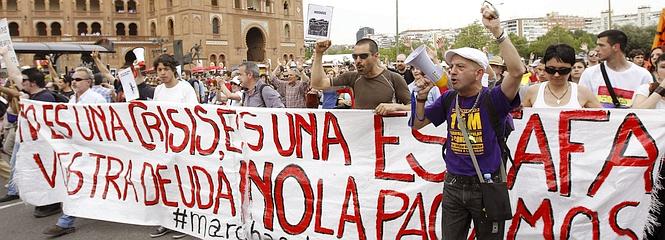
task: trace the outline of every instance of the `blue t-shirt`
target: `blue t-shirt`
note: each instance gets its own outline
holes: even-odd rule
[[[494,108],[497,115],[497,119],[504,119],[513,108],[517,107],[520,103],[520,99],[518,94],[511,103],[500,88],[494,88],[490,91],[486,87],[481,90],[481,96],[475,109],[471,110],[477,97],[478,96],[466,97],[459,96],[460,104],[460,108],[463,113],[468,112],[461,117],[467,121],[467,129],[469,133],[477,141],[472,146],[482,173],[493,173],[497,171],[500,165],[501,155],[501,149],[498,143],[489,115],[489,110],[483,106],[483,98],[490,97],[490,102],[494,104]],[[461,131],[458,126],[454,111],[456,99],[451,102],[450,109],[444,109],[444,99],[454,91],[448,91],[433,103],[425,108],[425,116],[436,126],[440,126],[445,120],[448,129],[445,159],[446,167],[448,172],[456,175],[471,176],[477,176],[475,170]]]
[[[44,89],[36,94],[30,95],[29,99],[32,100],[34,100],[46,102],[56,102],[55,97],[48,90]]]
[[[324,90],[323,93],[322,109],[333,109],[336,107],[338,98],[337,90],[335,89],[327,89],[329,90]]]

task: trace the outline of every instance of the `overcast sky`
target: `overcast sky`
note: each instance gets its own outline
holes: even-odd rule
[[[358,29],[365,26],[374,28],[376,33],[395,34],[395,0],[303,0],[304,4],[303,8],[304,18],[307,18],[307,9],[309,4],[314,4],[334,7],[333,14],[331,37],[333,44],[355,44],[355,34]],[[462,27],[480,19],[479,9],[483,1],[479,0],[400,0],[399,5],[399,30],[442,28],[453,28]],[[600,17],[600,12],[608,8],[608,0],[494,0],[490,2],[495,4],[500,13],[502,20],[524,17],[541,17],[550,12],[558,12],[562,15],[572,15],[588,17]],[[665,7],[665,0],[612,0],[611,4],[614,14],[625,14],[636,13],[639,6],[650,6],[652,11],[657,11]]]

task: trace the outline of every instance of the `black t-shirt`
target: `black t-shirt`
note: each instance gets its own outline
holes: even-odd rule
[[[393,72],[400,74],[405,80],[407,84],[407,85],[411,83],[415,80],[415,77],[414,77],[412,72],[411,72],[410,68],[406,68],[405,72],[404,73],[400,73],[397,69],[392,69],[392,68],[388,70],[390,70]]]
[[[62,91],[57,91],[61,94],[67,97],[68,98],[72,98],[70,97],[76,93],[73,90],[71,91],[66,92]]]
[[[30,98],[28,99],[34,100],[48,102],[56,102],[55,98],[48,90],[44,89],[41,90],[41,91],[35,94],[30,95]]]
[[[155,87],[153,87],[149,85],[145,82],[142,83],[137,85],[137,88],[139,92],[139,99],[137,100],[152,100],[154,95]]]

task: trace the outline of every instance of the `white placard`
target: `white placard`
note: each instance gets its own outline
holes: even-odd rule
[[[307,28],[305,39],[313,39],[330,38],[331,22],[332,21],[333,7],[328,6],[324,6],[309,4],[308,10],[308,14],[306,22],[307,26],[306,30]]]
[[[0,47],[8,46],[8,52],[10,60],[11,61],[17,66],[19,66],[19,62],[17,58],[16,54],[13,48],[13,45],[9,31],[8,23],[6,18],[4,18],[0,20]]]
[[[127,69],[122,69],[118,74],[118,78],[119,78],[122,84],[123,90],[125,96],[125,100],[128,101],[134,100],[140,98],[138,89],[136,85],[135,79],[133,74],[131,68],[125,68]]]

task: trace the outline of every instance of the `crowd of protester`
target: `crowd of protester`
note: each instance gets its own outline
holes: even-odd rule
[[[140,95],[138,100],[253,107],[288,108],[355,109],[373,109],[378,114],[387,114],[397,111],[412,111],[412,104],[422,100],[426,106],[432,105],[449,89],[456,89],[455,84],[462,84],[453,76],[450,58],[443,62],[436,57],[439,52],[443,57],[448,55],[444,45],[429,48],[429,56],[437,66],[443,68],[449,79],[447,87],[431,88],[423,100],[418,93],[426,76],[420,69],[405,64],[406,55],[400,55],[392,62],[380,62],[378,45],[372,39],[362,39],[354,47],[353,62],[341,63],[322,62],[322,55],[331,44],[330,40],[317,42],[314,57],[309,65],[302,59],[278,59],[274,65],[271,61],[260,63],[246,62],[241,65],[220,70],[197,72],[186,71],[182,74],[176,73],[176,61],[172,55],[165,54],[157,58],[153,65],[155,73],[146,73],[133,63],[122,66],[136,68],[135,79]],[[487,90],[503,87],[506,79],[520,79],[515,98],[521,101],[520,107],[553,108],[630,108],[665,109],[665,46],[656,47],[649,51],[633,50],[626,54],[627,38],[623,31],[609,30],[598,35],[597,48],[581,54],[565,43],[549,46],[539,59],[523,59],[519,63],[524,68],[509,68],[501,55],[486,55],[487,71],[482,72],[482,84]],[[2,146],[0,157],[0,177],[10,180],[19,145],[15,140],[18,105],[22,99],[79,104],[125,102],[122,85],[101,60],[99,53],[93,52],[94,68],[80,67],[71,72],[60,74],[51,63],[45,68],[21,67],[3,62],[8,72],[0,77],[5,84],[0,87],[0,95],[7,108],[2,121]],[[74,232],[74,218],[63,214],[56,224],[43,232],[50,236],[58,236]],[[60,204],[35,207],[34,217],[44,217],[62,212]],[[0,198],[0,203],[19,199],[19,189],[9,180],[7,196]],[[162,236],[171,230],[161,227],[151,237]],[[0,53],[7,60],[7,48],[1,48]],[[511,55],[511,64],[517,63]],[[498,41],[506,36],[497,36]],[[174,237],[184,237],[183,233]]]

